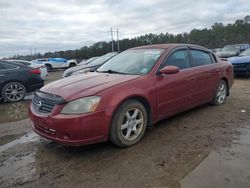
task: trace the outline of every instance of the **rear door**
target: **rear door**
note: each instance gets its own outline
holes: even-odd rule
[[[12,80],[17,79],[19,75],[17,74],[13,74],[16,73],[19,68],[18,66],[12,65],[11,63],[7,63],[3,62],[5,63],[0,63],[0,91],[5,84],[9,81],[7,80]]]
[[[195,77],[195,83],[193,87],[192,98],[194,103],[193,104],[194,106],[211,101],[213,97],[215,88],[217,87],[217,83],[219,78],[220,66],[215,57],[211,52],[200,49],[190,48],[189,51],[190,51],[190,55],[192,59],[192,67]]]
[[[180,68],[179,72],[175,74],[162,75],[158,74],[155,78],[156,82],[156,89],[157,95],[158,109],[159,119],[172,115],[178,112],[183,111],[187,109],[191,106],[192,102],[191,100],[192,88],[194,84],[193,72],[192,71],[189,54],[188,53],[187,48],[180,48],[182,49],[177,49],[172,52],[163,62],[160,69],[168,65],[172,65],[176,66]]]

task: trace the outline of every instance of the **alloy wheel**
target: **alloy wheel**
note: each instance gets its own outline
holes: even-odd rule
[[[121,127],[121,134],[124,139],[128,141],[132,141],[136,139],[140,134],[142,131],[144,122],[144,118],[143,114],[141,110],[137,108],[132,108],[127,111],[123,117]]]
[[[23,86],[17,83],[12,83],[8,85],[5,89],[4,94],[7,100],[10,101],[17,101],[21,100],[24,96],[25,94],[25,90]]]
[[[216,96],[216,101],[217,99],[218,104],[222,104],[225,100],[227,93],[227,88],[224,82],[221,82],[218,88]]]

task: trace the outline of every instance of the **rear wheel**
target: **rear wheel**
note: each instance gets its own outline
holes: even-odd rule
[[[224,103],[226,99],[228,88],[227,83],[223,80],[221,80],[218,87],[216,91],[216,93],[214,97],[212,103],[211,101],[212,105],[220,105]]]
[[[49,64],[44,65],[46,66],[48,72],[52,71],[52,66]]]
[[[111,142],[120,147],[127,147],[135,144],[140,141],[144,134],[146,129],[147,123],[147,113],[144,106],[138,101],[136,100],[128,100],[120,106],[115,114],[111,125],[110,132],[110,138]]]
[[[2,97],[3,97],[5,101],[10,102],[14,102],[22,100],[25,96],[26,94],[26,90],[24,86],[20,83],[16,82],[11,82],[7,84],[3,87],[2,92]]]
[[[76,66],[76,64],[72,63],[70,63],[69,68]]]

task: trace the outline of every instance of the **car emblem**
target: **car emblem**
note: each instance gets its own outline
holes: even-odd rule
[[[37,108],[39,111],[41,107],[42,106],[42,102],[40,101],[38,101]]]

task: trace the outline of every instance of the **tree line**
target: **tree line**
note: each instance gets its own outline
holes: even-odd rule
[[[126,38],[119,41],[120,51],[123,51],[132,47],[144,45],[164,43],[188,43],[200,45],[209,48],[220,48],[227,44],[246,43],[250,43],[250,14],[241,19],[237,20],[233,23],[225,25],[222,23],[214,23],[210,28],[198,29],[194,29],[187,33],[176,34],[176,35],[168,33],[154,34],[152,33],[136,37],[130,39]],[[98,56],[111,52],[112,46],[111,42],[100,41],[90,46],[85,46],[79,49],[73,50],[51,52],[47,52],[44,54],[39,53],[31,57],[30,55],[24,56],[18,55],[11,57],[17,59],[25,59],[27,60],[39,58],[44,58],[59,57],[69,59],[87,59],[91,57]],[[115,50],[117,50],[117,41],[114,41]]]

